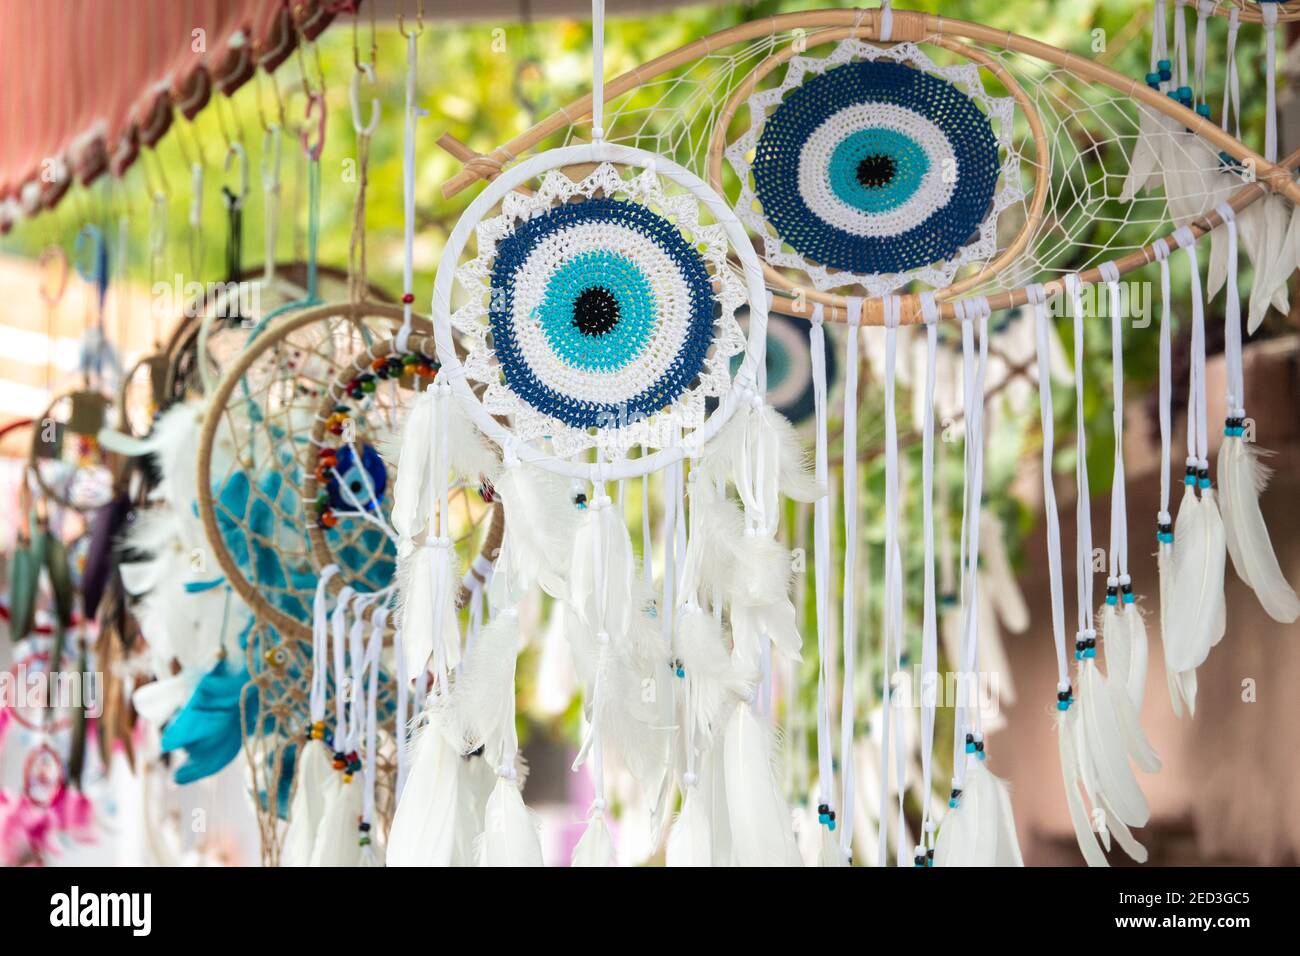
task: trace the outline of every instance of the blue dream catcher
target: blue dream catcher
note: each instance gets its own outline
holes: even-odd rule
[[[753,94],[748,100],[751,128],[726,148],[725,155],[743,183],[735,212],[764,242],[764,256],[770,265],[798,268],[822,291],[858,285],[872,295],[888,294],[915,278],[937,289],[949,285],[962,265],[989,260],[996,252],[997,214],[1022,198],[1011,142],[1014,99],[988,96],[973,63],[939,68],[913,43],[883,48],[846,38],[826,58],[793,57],[779,86]]]

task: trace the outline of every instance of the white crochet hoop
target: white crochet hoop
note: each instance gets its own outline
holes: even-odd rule
[[[439,363],[458,400],[477,428],[502,449],[510,447],[519,459],[557,474],[594,481],[639,477],[698,453],[732,416],[741,400],[754,394],[759,369],[765,358],[768,302],[761,264],[741,223],[726,202],[708,184],[677,163],[641,149],[602,141],[553,149],[534,156],[503,172],[471,203],[450,234],[437,270],[432,301],[432,315]],[[637,458],[591,462],[560,458],[537,444],[519,438],[484,406],[467,379],[465,365],[456,352],[451,300],[458,266],[468,241],[481,222],[511,191],[541,174],[571,166],[608,163],[647,170],[691,194],[707,210],[721,228],[742,271],[750,311],[748,333],[741,365],[712,414],[678,443],[659,448]]]

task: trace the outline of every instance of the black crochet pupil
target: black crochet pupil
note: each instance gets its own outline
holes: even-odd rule
[[[582,333],[589,336],[600,337],[610,332],[617,324],[620,318],[618,301],[610,291],[601,287],[591,287],[581,292],[574,303],[573,314],[573,325]]]
[[[891,156],[877,154],[865,157],[859,163],[856,170],[856,177],[859,183],[865,188],[871,189],[883,187],[893,180],[896,170],[895,160]]]

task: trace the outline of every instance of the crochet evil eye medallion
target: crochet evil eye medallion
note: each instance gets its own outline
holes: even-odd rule
[[[755,94],[748,101],[754,125],[725,151],[743,183],[737,214],[764,237],[766,258],[774,265],[803,268],[821,290],[858,283],[874,294],[888,292],[915,277],[936,287],[945,285],[963,263],[989,257],[996,247],[996,214],[1022,195],[1016,176],[1004,164],[1014,103],[985,95],[974,66],[937,68],[913,45],[903,44],[889,54],[848,40],[825,60],[794,58],[782,86]]]
[[[735,315],[747,302],[747,287],[731,267],[728,231],[716,222],[700,222],[700,200],[648,169],[635,174],[603,162],[579,182],[555,169],[543,175],[531,195],[515,191],[502,198],[499,214],[477,223],[477,255],[458,266],[455,278],[467,295],[449,319],[468,347],[464,366],[467,379],[484,383],[481,402],[486,413],[508,421],[512,439],[545,442],[549,453],[563,458],[596,446],[614,459],[635,446],[661,448],[706,422],[706,399],[722,397],[731,387],[730,358],[745,350],[746,340]]]
[[[643,205],[619,199],[595,198],[584,202],[562,205],[524,223],[500,244],[492,273],[490,321],[496,353],[507,385],[537,410],[576,428],[602,427],[611,422],[652,415],[678,398],[699,373],[713,339],[714,305],[709,273],[702,258],[672,223]]]

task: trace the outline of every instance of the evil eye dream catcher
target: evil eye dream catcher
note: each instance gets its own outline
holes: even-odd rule
[[[1025,198],[1011,141],[1014,99],[987,94],[975,62],[939,67],[913,42],[879,47],[851,37],[843,40],[825,57],[793,56],[779,85],[753,93],[747,100],[752,125],[724,149],[726,158],[742,182],[735,212],[763,240],[764,257],[770,265],[799,269],[821,291],[855,285],[874,295],[888,294],[916,279],[936,289],[948,287],[963,266],[990,261],[997,250],[998,213]]]
[[[413,766],[389,836],[388,864],[541,865],[537,827],[522,801],[514,713],[514,660],[522,642],[520,603],[537,587],[557,603],[584,694],[584,738],[576,766],[590,766],[596,795],[573,864],[610,865],[615,852],[605,820],[605,767],[608,760],[630,771],[659,825],[666,823],[679,787],[686,802],[668,852],[707,865],[713,844],[700,836],[706,780],[725,781],[730,812],[713,822],[720,855],[754,865],[797,861],[788,811],[771,771],[768,733],[752,704],[771,648],[798,660],[800,640],[789,592],[790,554],[776,541],[780,493],[817,497],[790,426],[760,396],[769,307],[760,263],[742,225],[722,197],[686,168],[660,155],[607,141],[603,127],[603,3],[593,4],[595,46],[592,141],[541,152],[504,171],[473,201],[449,237],[434,285],[433,318],[440,371],[426,416],[407,419],[398,482],[408,481],[408,461],[425,472],[424,487],[397,488],[393,523],[407,540],[402,632],[408,672],[433,674]],[[444,518],[452,477],[466,471],[465,454],[487,438],[501,456],[493,484],[505,511],[505,533],[489,589],[490,619],[476,639],[463,645],[452,609],[459,578]],[[647,511],[637,555],[621,504],[630,479],[659,491],[663,517],[657,534]],[[473,753],[497,773],[484,802],[457,805],[454,794],[475,787]],[[748,337],[736,317],[748,308]],[[432,607],[420,594],[433,581]]]

